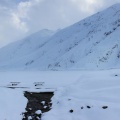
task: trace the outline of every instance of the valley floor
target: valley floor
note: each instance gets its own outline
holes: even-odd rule
[[[120,110],[120,70],[118,69],[112,69],[112,70],[90,71],[52,71],[54,72],[49,71],[45,72],[45,71],[22,72],[24,71],[14,72],[9,72],[5,71],[0,73],[0,120],[22,120],[22,112],[25,112],[25,108],[27,103],[27,99],[24,96],[24,91],[35,92],[50,91],[54,91],[54,95],[52,99],[52,108],[49,112],[42,114],[42,120],[97,120],[119,120],[120,116],[119,112]],[[9,88],[13,83],[18,83],[17,87],[18,88],[14,89]],[[44,84],[39,86],[35,86],[35,83],[40,84],[41,82]]]

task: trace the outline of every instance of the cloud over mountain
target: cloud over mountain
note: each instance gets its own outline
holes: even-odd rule
[[[47,28],[50,29],[56,29],[63,28],[80,20],[108,6],[117,2],[120,2],[120,0],[94,0],[58,0],[32,0],[1,0],[0,3],[0,30],[1,34],[0,39],[0,46],[4,45],[8,43],[24,37],[32,33],[41,29]]]

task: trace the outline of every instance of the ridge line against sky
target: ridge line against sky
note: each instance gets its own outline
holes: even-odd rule
[[[91,15],[108,7],[112,5],[120,2],[120,0],[83,0],[85,1],[81,0],[0,0],[0,30],[1,34],[0,39],[0,47],[5,45],[16,40],[18,40],[32,33],[45,28],[54,30],[66,27],[77,22],[86,17]]]

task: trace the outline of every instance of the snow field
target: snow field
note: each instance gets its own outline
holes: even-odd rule
[[[28,72],[0,72],[0,76],[2,87],[1,87],[0,88],[0,96],[1,94],[0,101],[0,119],[3,120],[21,120],[22,118],[21,112],[25,112],[25,108],[27,103],[27,99],[24,96],[23,92],[26,91],[38,92],[42,91],[46,91],[46,87],[47,88],[54,88],[54,95],[52,99],[52,108],[49,112],[45,113],[42,114],[42,120],[49,120],[47,119],[56,120],[107,120],[119,120],[120,116],[119,112],[120,110],[120,70],[118,69],[112,69],[112,70],[90,71],[57,71],[51,72],[53,71],[43,72],[36,71]],[[12,89],[3,87],[11,81],[14,82],[21,82],[21,86],[24,85],[28,86],[28,88],[20,88]],[[43,82],[45,83],[40,90],[33,87],[33,82]]]
[[[119,120],[120,116],[119,112],[120,110],[120,73],[119,75],[120,70],[106,70],[102,71],[91,71],[93,72],[87,71],[81,72],[79,73],[83,75],[73,84],[63,87],[59,88],[55,93],[54,97],[52,99],[53,107],[52,105],[52,110],[47,113],[44,114],[42,118],[42,120],[46,120],[50,119],[55,120],[100,120]]]

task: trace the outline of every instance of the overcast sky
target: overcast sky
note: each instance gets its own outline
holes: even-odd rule
[[[0,47],[14,41],[22,38],[25,36],[30,34],[34,32],[45,28],[49,29],[54,30],[58,29],[63,28],[81,20],[82,19],[93,14],[106,8],[116,3],[119,3],[120,1],[120,0],[0,0]]]

